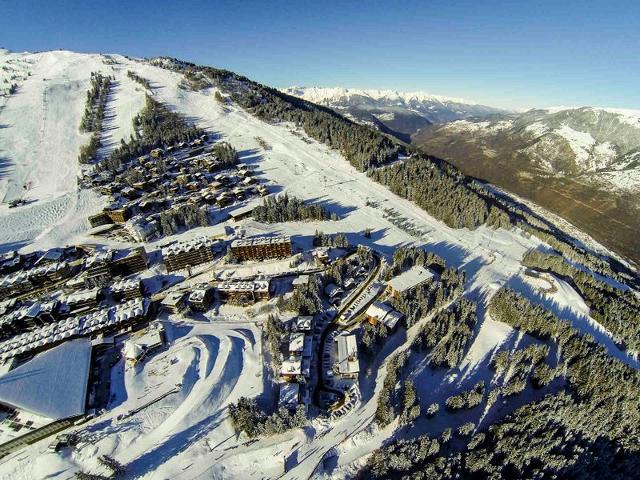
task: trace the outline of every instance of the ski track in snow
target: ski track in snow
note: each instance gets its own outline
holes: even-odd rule
[[[78,128],[83,114],[92,71],[116,76],[116,86],[109,99],[103,137],[105,145],[99,153],[106,154],[118,145],[121,138],[128,138],[132,131],[132,119],[144,105],[144,90],[126,76],[126,70],[120,66],[104,64],[106,57],[101,55],[82,55],[61,51],[26,55],[0,52],[0,64],[14,58],[26,58],[33,62],[27,67],[30,75],[20,86],[18,93],[8,98],[0,114],[0,155],[4,168],[0,185],[0,251],[34,243],[26,249],[34,249],[69,243],[88,226],[85,217],[98,211],[105,200],[92,192],[78,192],[77,179],[80,168],[77,159],[80,147],[88,142],[90,135],[81,133]],[[8,209],[6,202],[21,198],[31,202],[14,210]]]
[[[37,201],[15,210],[0,209],[0,241],[8,248],[24,244],[29,248],[59,245],[81,240],[87,213],[100,209],[102,198],[88,191],[76,192],[77,150],[89,138],[77,132],[91,70],[115,75],[117,82],[108,106],[114,115],[104,123],[109,127],[104,154],[132,132],[131,119],[143,105],[144,91],[125,75],[131,69],[154,84],[153,96],[237,148],[243,163],[250,164],[271,186],[304,199],[317,201],[339,215],[340,221],[277,224],[260,226],[265,232],[292,233],[294,242],[308,245],[316,229],[327,233],[346,232],[351,242],[367,244],[389,257],[399,245],[418,245],[443,257],[448,265],[463,269],[467,275],[465,295],[479,303],[478,329],[454,381],[458,384],[472,381],[485,367],[493,352],[513,339],[512,329],[489,318],[485,310],[491,296],[504,285],[524,284],[520,262],[526,250],[541,246],[536,238],[525,238],[520,232],[485,228],[453,230],[355,170],[336,152],[306,137],[289,124],[268,125],[233,105],[221,105],[213,99],[214,88],[196,92],[179,89],[180,74],[114,55],[118,66],[104,65],[102,56],[53,52],[36,55],[32,75],[0,115],[0,123],[10,126],[0,130],[0,155],[13,161],[5,194],[25,179],[33,178],[34,188],[26,194]],[[364,406],[337,422],[323,438],[306,439],[314,426],[244,446],[227,420],[226,406],[242,396],[270,395],[263,386],[260,332],[253,323],[233,325],[195,323],[186,335],[180,334],[168,351],[151,356],[140,375],[125,374],[117,406],[84,427],[96,437],[93,443],[70,456],[62,457],[45,453],[47,444],[34,444],[0,464],[0,473],[7,478],[21,478],[17,472],[34,470],[51,479],[68,477],[76,466],[94,467],[96,455],[111,454],[130,465],[130,478],[277,478],[281,473],[281,460],[297,442],[301,442],[297,465],[287,473],[287,478],[309,478],[325,453],[353,434],[361,432],[356,443],[342,445],[339,463],[342,468],[365,457],[389,431],[368,435],[376,398],[386,370],[378,370],[372,397]],[[563,284],[552,300],[573,314],[567,318],[578,328],[591,334],[596,326],[570,286]],[[383,208],[391,208],[427,234],[417,239],[382,217]],[[126,420],[118,421],[116,417],[173,388],[176,382],[183,382],[183,389]],[[47,163],[57,172],[50,185],[38,183],[31,167]],[[161,366],[174,374],[161,380],[149,371]],[[20,112],[32,108],[38,121],[20,119]],[[260,148],[256,136],[272,146],[266,153]],[[367,228],[373,229],[369,240],[357,234]],[[47,84],[68,85],[69,91],[49,88]],[[184,233],[184,237],[206,233],[206,228]],[[67,109],[56,103],[58,98],[71,101]],[[406,349],[414,330],[405,343],[387,347]],[[52,115],[61,115],[52,123]],[[175,356],[175,365],[167,361]]]

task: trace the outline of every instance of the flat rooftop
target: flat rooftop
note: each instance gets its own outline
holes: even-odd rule
[[[402,292],[409,290],[425,282],[433,279],[435,275],[432,271],[421,266],[415,266],[391,279],[388,283],[395,291]]]

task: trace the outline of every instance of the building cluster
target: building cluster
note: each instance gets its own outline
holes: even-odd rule
[[[311,375],[311,363],[314,351],[313,346],[314,337],[312,333],[313,321],[313,316],[300,316],[292,319],[289,335],[287,349],[287,357],[283,361],[280,370],[280,377],[282,381],[280,389],[279,405],[293,409],[300,403],[309,404],[309,393],[306,387]]]
[[[122,304],[105,309],[92,312],[86,315],[75,316],[34,328],[29,331],[14,336],[4,342],[0,347],[0,358],[4,361],[10,358],[20,356],[29,356],[71,339],[118,331],[124,328],[129,328],[136,324],[148,320],[150,313],[150,302],[145,299],[134,299]]]
[[[146,251],[143,247],[139,247],[129,250],[98,250],[85,259],[82,273],[76,279],[76,283],[82,283],[85,288],[89,288],[104,287],[110,285],[115,277],[126,276],[146,270],[148,267],[148,259]]]
[[[96,251],[88,248],[69,248],[21,255],[14,252],[3,257],[12,262],[12,269],[18,269],[2,278],[1,282],[4,288],[0,288],[0,296],[4,301],[0,302],[0,338],[7,338],[27,332],[28,330],[62,321],[98,308],[109,290],[117,301],[124,301],[142,296],[142,286],[139,280],[115,280],[124,276],[147,269],[147,256],[144,248]]]
[[[115,171],[95,171],[87,174],[83,181],[86,186],[94,188],[110,198],[108,205],[98,214],[90,216],[88,220],[92,227],[116,224],[121,226],[134,241],[144,241],[167,234],[163,221],[172,223],[171,229],[182,226],[186,228],[208,224],[210,218],[227,217],[220,210],[257,194],[266,195],[266,187],[257,184],[250,169],[244,165],[234,165],[235,160],[219,158],[208,143],[206,135],[190,144],[183,143],[166,149],[155,149],[149,154],[131,160]]]
[[[26,296],[32,293],[42,292],[60,285],[77,273],[78,269],[78,261],[87,253],[82,249],[74,247],[56,248],[44,252],[40,251],[23,254],[13,250],[0,255],[0,300],[13,297]]]

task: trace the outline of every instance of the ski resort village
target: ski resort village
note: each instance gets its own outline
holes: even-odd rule
[[[621,391],[622,379],[637,378],[640,325],[639,279],[634,266],[560,219],[386,135],[329,110],[229,72],[166,58],[142,59],[61,51],[25,54],[0,51],[0,140],[0,479],[140,478],[159,479],[400,478],[420,468],[428,478],[447,478],[443,472],[457,472],[459,478],[542,478],[541,462],[519,464],[509,456],[513,444],[533,443],[541,421],[567,437],[614,442],[624,430],[629,451],[638,451],[638,388]],[[596,431],[588,421],[616,408],[629,412]],[[568,469],[581,453],[540,449]],[[585,399],[595,389],[602,398]]]

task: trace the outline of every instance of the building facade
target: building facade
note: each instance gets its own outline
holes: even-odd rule
[[[279,236],[277,237],[257,237],[249,239],[239,239],[232,242],[231,247],[231,252],[234,257],[240,261],[253,260],[262,260],[276,258],[284,258],[292,255],[292,244],[289,236]]]

